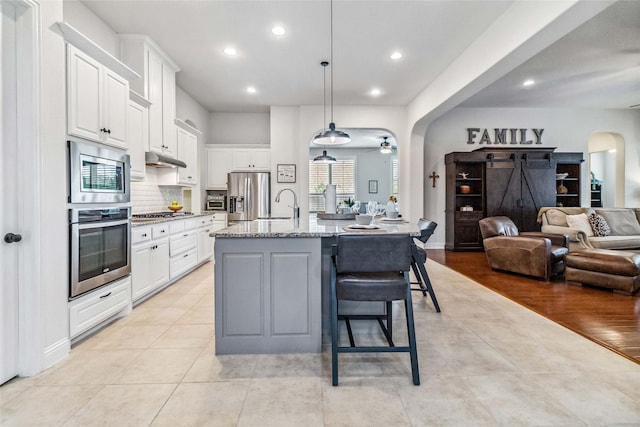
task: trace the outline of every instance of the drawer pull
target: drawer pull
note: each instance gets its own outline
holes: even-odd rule
[[[188,257],[189,255],[190,254],[186,254],[182,257],[185,258],[183,257]]]
[[[187,237],[188,235],[189,234],[184,234],[183,237]]]
[[[99,297],[101,299],[109,297],[112,293],[113,292],[108,292],[108,293]]]
[[[148,234],[144,233],[140,236],[143,237],[147,237],[147,235]]]

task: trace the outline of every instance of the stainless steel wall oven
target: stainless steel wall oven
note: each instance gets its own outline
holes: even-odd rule
[[[131,273],[130,237],[131,233],[130,207],[106,207],[102,208],[70,208],[70,288],[69,299],[74,299],[80,295],[127,275]]]
[[[70,140],[68,144],[69,152],[69,180],[70,186],[69,203],[130,203],[130,198],[130,156],[122,151],[117,151],[108,148],[74,140]]]

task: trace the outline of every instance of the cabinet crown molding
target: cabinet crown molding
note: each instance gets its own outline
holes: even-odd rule
[[[129,81],[140,78],[141,76],[102,48],[66,22],[58,22],[57,24],[61,31],[66,42],[75,46],[79,49],[116,73]]]
[[[160,56],[163,61],[171,67],[173,71],[177,73],[181,70],[180,66],[173,60],[171,58],[155,41],[148,36],[143,34],[118,34],[118,37],[122,40],[138,40],[143,42],[147,44],[153,48]]]

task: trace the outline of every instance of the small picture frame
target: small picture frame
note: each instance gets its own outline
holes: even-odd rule
[[[369,193],[371,194],[378,193],[378,181],[376,180],[370,180],[368,181],[369,187]]]
[[[296,183],[296,164],[277,164],[277,183]]]

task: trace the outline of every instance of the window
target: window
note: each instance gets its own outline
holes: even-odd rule
[[[392,194],[396,196],[398,195],[398,159],[396,158],[392,160]]]
[[[355,159],[342,159],[333,164],[314,163],[311,159],[309,162],[309,212],[316,212],[324,210],[324,197],[323,192],[328,184],[336,184],[337,204],[349,198],[355,198]]]

